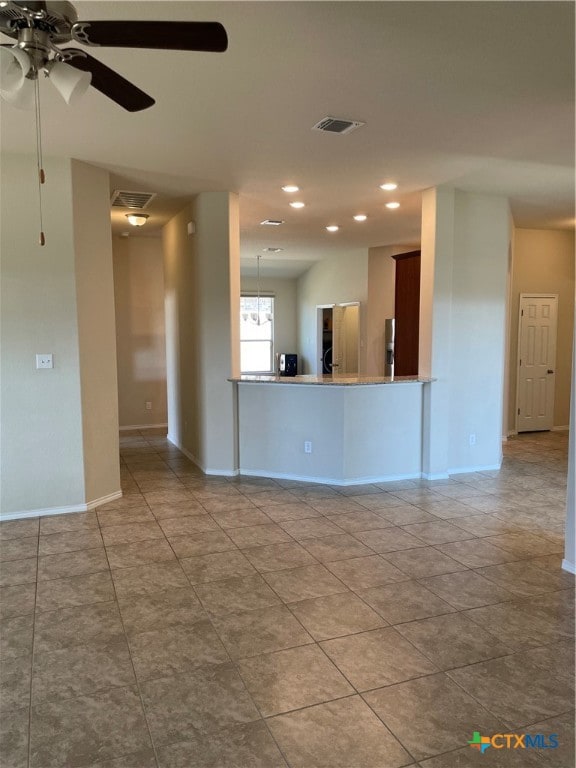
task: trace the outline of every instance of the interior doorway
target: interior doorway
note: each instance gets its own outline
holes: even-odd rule
[[[553,426],[555,381],[558,294],[520,294],[520,305],[518,348],[517,403],[516,428],[518,432],[551,430]]]
[[[359,371],[359,344],[360,340],[359,327],[359,315],[360,307],[359,302],[347,302],[339,304],[323,305],[317,306],[317,375],[357,375]]]

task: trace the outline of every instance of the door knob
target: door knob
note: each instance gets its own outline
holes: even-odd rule
[[[554,370],[552,369],[548,369],[547,372],[549,374],[553,374],[554,372]]]

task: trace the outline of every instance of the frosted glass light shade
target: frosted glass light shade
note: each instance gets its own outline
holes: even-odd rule
[[[146,222],[149,216],[146,214],[125,214],[128,221],[131,225],[139,227],[139,226],[143,226]]]
[[[18,47],[2,47],[0,50],[0,90],[3,95],[18,91],[23,85],[31,66],[31,62],[27,53]]]
[[[26,110],[31,110],[34,108],[35,100],[35,81],[25,78],[19,89],[8,91],[0,90],[0,95],[2,99],[19,109]]]
[[[73,105],[77,103],[87,90],[91,82],[92,75],[88,72],[83,72],[63,62],[57,61],[50,66],[49,73],[49,78],[68,105]]]

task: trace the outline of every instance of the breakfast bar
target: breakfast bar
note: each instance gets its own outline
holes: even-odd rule
[[[415,376],[393,378],[356,376],[305,376],[285,377],[244,375],[233,379],[237,393],[239,469],[241,474],[339,485],[378,482],[420,477],[422,468],[422,424],[424,388],[430,386],[431,380]]]

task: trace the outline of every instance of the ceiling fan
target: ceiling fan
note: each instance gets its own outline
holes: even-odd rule
[[[128,111],[135,112],[148,108],[155,103],[154,99],[122,76],[80,48],[59,48],[63,44],[73,42],[92,47],[120,47],[146,49],[222,52],[227,49],[227,33],[219,22],[117,20],[79,21],[74,7],[71,3],[57,0],[45,2],[26,0],[0,0],[0,31],[18,41],[12,46],[1,45],[3,83],[0,83],[1,95],[18,106],[25,106],[22,92],[26,90],[31,94],[29,100],[32,107],[34,83],[41,71],[51,79],[69,104],[90,85]]]

